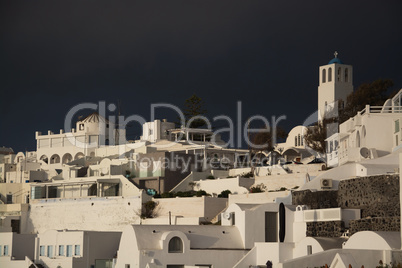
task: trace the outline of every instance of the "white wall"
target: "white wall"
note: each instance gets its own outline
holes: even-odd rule
[[[162,198],[154,199],[154,201],[158,202],[157,211],[158,216],[163,217],[168,217],[170,210],[172,217],[180,216],[186,218],[201,218],[205,221],[210,221],[227,206],[227,198],[217,198],[202,196],[203,197]]]
[[[265,192],[257,193],[235,194],[230,194],[229,197],[229,205],[236,203],[241,204],[256,204],[267,203],[271,203],[275,202],[275,199],[279,197],[285,197],[289,195],[291,191],[280,191],[276,192]]]
[[[207,179],[201,180],[196,182],[195,190],[203,190],[210,194],[215,195],[219,195],[222,191],[229,190],[234,194],[243,194],[248,192],[248,189],[240,185],[245,183],[241,183],[242,179],[238,177],[235,178],[219,178],[212,180]],[[250,185],[251,187],[253,180],[249,179],[245,179],[251,181]]]
[[[125,225],[139,223],[139,212],[141,208],[141,199],[138,195],[133,197],[100,197],[76,199],[52,199],[32,200],[28,221],[33,232],[43,232],[49,229],[69,229],[82,230],[105,231],[121,231]]]
[[[138,241],[133,228],[128,227],[123,232],[119,248],[116,268],[125,268],[125,264],[130,264],[131,267],[146,267],[147,263],[151,263],[158,267],[166,267],[165,264],[184,264],[186,267],[204,264],[205,265],[209,264],[220,268],[230,268],[234,266],[236,262],[240,260],[249,250],[235,250],[227,249],[223,250],[203,249],[198,250],[190,248],[190,242],[184,233],[177,231],[170,231],[165,240],[160,240],[156,248],[151,248],[144,250],[139,250],[138,246],[142,242]],[[181,238],[184,243],[184,253],[168,253],[166,246],[167,242],[173,235]]]
[[[291,189],[297,186],[301,187],[301,186],[305,184],[307,175],[306,173],[297,173],[295,174],[278,175],[264,176],[257,177],[256,176],[254,185],[264,184],[266,187],[266,191],[273,190],[277,190],[283,187],[288,188],[286,189]]]

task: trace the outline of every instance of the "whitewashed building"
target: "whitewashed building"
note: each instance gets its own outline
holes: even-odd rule
[[[97,113],[95,112],[80,120],[76,124],[76,128],[72,128],[70,132],[65,132],[61,129],[59,133],[54,133],[49,130],[47,134],[43,134],[40,132],[36,132],[37,148],[37,157],[38,161],[41,161],[43,169],[49,170],[52,175],[56,175],[53,170],[61,168],[63,164],[82,158],[85,156],[95,156],[95,149],[104,146],[118,144],[118,138],[123,130],[118,129],[114,123],[110,122]]]
[[[35,234],[18,234],[14,232],[0,232],[0,267],[15,268],[21,268],[30,267],[34,258],[35,244]]]
[[[112,267],[113,260],[116,256],[121,235],[121,232],[96,232],[86,231],[60,230],[49,230],[38,234],[35,243],[35,263],[43,265],[43,267],[54,268],[62,267],[65,268],[79,268]]]
[[[371,159],[387,155],[400,146],[402,136],[400,135],[401,127],[399,123],[402,118],[402,105],[401,101],[402,89],[394,98],[386,101],[383,106],[376,107],[368,105],[361,111],[357,113],[357,115],[341,124],[339,130],[339,135],[330,138],[326,141],[330,144],[334,142],[333,146],[329,146],[330,150],[328,153],[329,157],[337,155],[340,165],[350,162],[359,162],[366,159]],[[339,141],[338,146],[335,146],[338,139]]]

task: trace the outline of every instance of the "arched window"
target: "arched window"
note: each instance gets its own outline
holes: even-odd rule
[[[345,82],[348,82],[348,68],[345,68],[345,73],[344,71],[345,75]]]
[[[72,155],[70,153],[66,153],[63,157],[62,159],[62,163],[64,164],[68,163],[72,161]]]
[[[332,80],[332,68],[329,68],[328,71],[328,82],[331,82]]]
[[[297,146],[297,136],[295,136],[295,146]]]
[[[171,253],[183,253],[183,244],[182,240],[178,237],[174,237],[169,241],[168,248],[168,252]]]
[[[326,69],[323,69],[322,72],[322,83],[325,83],[326,81]]]
[[[46,155],[42,155],[40,158],[40,160],[45,161],[43,162],[48,163],[48,157]]]
[[[338,67],[337,74],[337,81],[341,81],[341,67]]]
[[[52,155],[50,160],[50,164],[53,164],[60,163],[60,156],[56,154]]]
[[[302,145],[301,144],[301,137],[299,133],[298,135],[298,146]]]
[[[84,157],[84,154],[81,152],[80,152],[76,154],[74,158],[74,160],[76,160],[80,159]]]

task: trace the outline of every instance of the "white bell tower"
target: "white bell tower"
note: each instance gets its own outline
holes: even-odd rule
[[[335,57],[326,65],[319,67],[319,75],[318,98],[318,108],[319,120],[321,120],[326,116],[324,115],[334,108],[338,111],[337,101],[342,100],[345,105],[348,95],[353,92],[353,67],[350,65],[343,64],[341,60],[338,57],[338,52],[335,51],[334,55]]]

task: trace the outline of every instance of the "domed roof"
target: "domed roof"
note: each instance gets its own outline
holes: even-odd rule
[[[336,56],[338,56],[338,52],[336,50],[334,54],[335,57],[331,60],[330,60],[328,64],[338,63],[339,64],[343,64],[343,62]]]
[[[338,63],[339,64],[343,64],[343,62],[338,58],[337,57],[333,58],[332,60],[330,60],[328,64]]]
[[[85,123],[98,123],[102,122],[105,123],[109,123],[108,120],[103,117],[96,112],[95,112],[80,120],[78,121]]]

